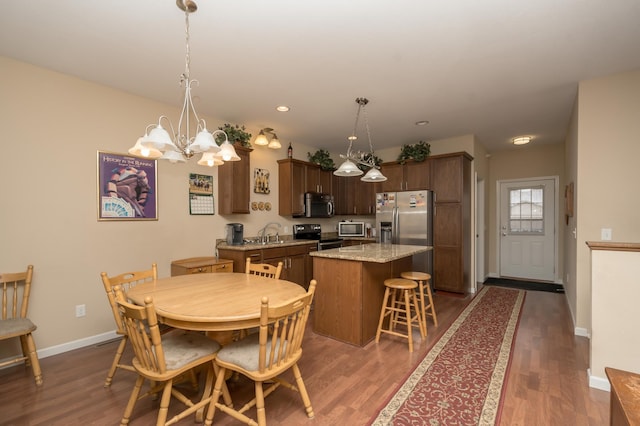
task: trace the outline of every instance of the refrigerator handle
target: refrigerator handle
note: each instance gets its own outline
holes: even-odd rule
[[[392,243],[395,244],[399,244],[399,218],[398,207],[394,207],[393,212],[393,225]]]

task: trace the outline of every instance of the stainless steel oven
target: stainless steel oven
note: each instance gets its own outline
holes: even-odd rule
[[[318,251],[342,247],[343,240],[339,238],[322,238],[321,225],[319,224],[300,224],[293,226],[294,239],[318,240],[317,247]]]

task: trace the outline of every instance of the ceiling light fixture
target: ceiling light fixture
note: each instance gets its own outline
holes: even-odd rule
[[[270,128],[264,128],[260,130],[260,131],[258,136],[254,142],[256,145],[265,146],[272,149],[277,149],[281,148],[281,144],[277,136],[274,132],[274,129]],[[271,136],[270,141],[265,134],[265,133]]]
[[[371,139],[369,126],[366,111],[366,106],[369,100],[365,98],[356,98],[355,101],[358,105],[354,127],[352,134],[348,139],[349,143],[346,155],[340,154],[340,158],[346,159],[334,173],[334,175],[346,177],[355,176],[360,176],[364,172],[357,166],[360,165],[371,169],[360,180],[367,182],[380,182],[388,180],[380,171],[375,162],[375,157]],[[351,150],[353,143],[357,138],[357,127],[361,110],[363,112],[369,145],[370,152],[356,151]]]
[[[287,106],[285,105],[281,105],[276,107],[276,110],[280,112],[287,112],[291,109]]]
[[[521,136],[512,139],[512,143],[515,145],[523,145],[528,144],[531,140],[532,138],[529,136]]]
[[[239,161],[240,159],[232,145],[228,140],[228,136],[223,130],[207,131],[205,120],[198,117],[193,102],[191,92],[192,86],[198,84],[197,80],[190,80],[189,14],[197,11],[197,4],[191,0],[177,0],[176,5],[185,12],[186,44],[185,72],[180,76],[180,83],[184,90],[183,104],[177,128],[175,130],[170,120],[164,115],[158,119],[158,124],[150,124],[144,134],[129,151],[130,154],[153,158],[165,159],[172,163],[184,162],[197,153],[204,153],[198,164],[210,166],[219,165],[226,161]],[[219,147],[214,138],[216,134],[224,135],[224,141]],[[161,125],[163,119],[168,122],[173,138]]]

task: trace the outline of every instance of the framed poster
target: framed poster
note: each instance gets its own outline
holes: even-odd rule
[[[98,220],[103,221],[136,220],[158,220],[157,195],[157,168],[156,160],[127,155],[98,151],[97,156],[97,166]]]
[[[214,215],[213,179],[213,176],[196,174],[191,173],[189,179],[189,189],[190,211],[190,215]]]

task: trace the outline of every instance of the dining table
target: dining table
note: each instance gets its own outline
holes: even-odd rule
[[[143,283],[129,289],[126,295],[129,300],[142,306],[147,296],[152,298],[159,321],[174,328],[197,331],[218,332],[241,330],[259,326],[261,302],[263,297],[267,297],[270,305],[278,305],[306,293],[305,288],[296,283],[285,280],[269,278],[245,273],[201,273],[169,277]]]

